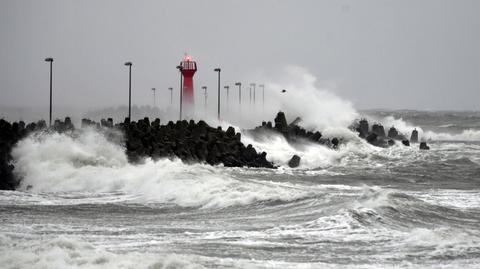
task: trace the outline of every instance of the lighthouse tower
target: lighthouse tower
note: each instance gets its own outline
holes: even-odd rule
[[[187,116],[192,116],[194,107],[194,97],[193,76],[197,70],[197,66],[195,61],[193,61],[189,55],[186,55],[180,65],[182,67],[181,71],[183,76],[183,103],[185,107],[185,111]]]

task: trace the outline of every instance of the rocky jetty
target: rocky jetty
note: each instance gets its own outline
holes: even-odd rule
[[[229,167],[257,167],[274,168],[273,163],[266,161],[266,152],[257,152],[255,148],[251,145],[245,146],[241,141],[241,134],[235,132],[235,128],[229,127],[225,132],[221,127],[213,128],[203,121],[196,122],[183,120],[175,123],[171,121],[164,125],[160,125],[160,118],[150,122],[148,118],[134,122],[129,122],[128,118],[124,123],[116,126],[124,131],[126,143],[126,152],[130,160],[135,162],[143,157],[148,156],[154,158],[172,157],[175,156],[186,162],[205,162],[212,165],[222,164]]]
[[[278,112],[274,120],[274,125],[272,125],[272,122],[262,122],[262,125],[246,131],[249,134],[255,137],[260,137],[265,134],[274,133],[282,135],[289,143],[296,143],[300,142],[305,141],[316,143],[328,146],[333,148],[337,148],[341,141],[341,140],[335,137],[330,139],[326,138],[322,136],[321,132],[317,131],[308,131],[297,124],[301,122],[301,119],[297,117],[297,118],[288,125],[284,112]]]
[[[3,119],[0,119],[0,189],[5,190],[13,190],[17,185],[13,175],[13,171],[14,167],[10,163],[12,159],[10,154],[13,146],[16,142],[24,136],[25,123],[23,122],[11,124]]]
[[[66,117],[64,121],[56,120],[50,129],[47,129],[47,125],[45,121],[42,120],[35,123],[26,124],[23,121],[11,123],[0,118],[0,190],[13,190],[19,185],[19,180],[14,177],[13,171],[14,167],[12,161],[11,150],[17,142],[31,133],[41,131],[45,131],[47,130],[61,133],[74,130],[74,126],[69,117]]]
[[[13,173],[14,166],[11,163],[12,160],[11,151],[15,144],[21,139],[25,137],[30,133],[36,131],[42,130],[46,128],[46,124],[45,121],[40,121],[36,123],[31,123],[27,125],[23,121],[11,123],[4,120],[0,118],[0,190],[14,190],[18,186],[19,182],[14,176]],[[61,124],[57,123],[57,127],[61,127]]]
[[[160,125],[160,118],[150,122],[149,118],[145,118],[136,122],[131,122],[128,118],[122,123],[114,125],[113,119],[109,118],[98,123],[87,119],[82,120],[81,127],[97,128],[101,130],[120,130],[123,134],[127,156],[131,162],[139,162],[144,157],[151,157],[155,159],[169,157],[177,157],[185,162],[203,162],[213,165],[223,164],[228,167],[253,167],[274,168],[274,164],[266,160],[266,152],[259,152],[251,145],[245,146],[241,141],[241,134],[236,132],[232,126],[225,130],[220,127],[214,128],[203,122],[185,121],[169,122],[165,125]],[[14,178],[11,151],[17,142],[31,133],[40,131],[57,132],[72,132],[76,130],[68,116],[64,121],[56,120],[51,128],[47,128],[45,121],[41,121],[27,125],[23,122],[10,123],[0,118],[0,190],[13,190],[19,185],[19,179]]]
[[[363,138],[369,143],[375,146],[382,147],[386,148],[394,145],[398,142],[401,142],[405,146],[410,146],[410,143],[418,143],[418,132],[415,128],[412,132],[410,140],[404,135],[399,132],[396,128],[392,126],[386,134],[385,129],[381,124],[377,123],[372,125],[371,129],[369,128],[369,124],[366,119],[362,119],[356,123],[351,128],[359,133],[359,137]],[[420,144],[420,149],[428,150],[429,148],[424,141],[425,144]]]

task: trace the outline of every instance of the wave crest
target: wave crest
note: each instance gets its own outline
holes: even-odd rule
[[[289,201],[309,196],[311,191],[297,188],[290,184],[251,179],[233,169],[221,167],[213,167],[201,164],[187,165],[176,159],[172,160],[166,159],[156,161],[146,158],[142,164],[135,165],[128,163],[123,147],[106,139],[104,135],[93,130],[81,130],[76,136],[54,133],[42,133],[30,136],[18,143],[12,154],[15,160],[15,173],[22,178],[20,189],[35,192],[59,193],[70,192],[82,192],[103,193],[120,192],[135,196],[137,201],[177,205],[184,207],[221,207],[250,204],[255,202],[276,200]]]

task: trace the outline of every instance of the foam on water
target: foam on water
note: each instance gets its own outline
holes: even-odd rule
[[[78,268],[162,268],[203,268],[203,266],[191,261],[184,255],[167,254],[163,255],[135,252],[131,252],[118,254],[86,242],[79,238],[62,236],[51,238],[36,238],[14,239],[9,236],[0,234],[0,264],[6,268],[49,268],[53,269]]]
[[[103,135],[92,130],[85,130],[73,137],[65,134],[51,133],[43,133],[30,136],[19,142],[12,154],[15,160],[15,173],[23,178],[20,189],[25,190],[29,189],[34,192],[53,192],[57,193],[74,192],[88,192],[99,193],[122,192],[128,195],[135,195],[140,202],[155,202],[190,207],[221,207],[253,203],[258,201],[277,200],[289,201],[310,195],[310,191],[294,188],[282,183],[235,178],[225,167],[213,167],[201,164],[187,165],[178,160],[163,159],[156,161],[146,158],[143,164],[134,165],[128,163],[123,147],[107,140]]]
[[[401,133],[405,134],[409,138],[412,131],[416,128],[419,133],[419,138],[423,140],[446,141],[480,141],[480,130],[467,129],[463,130],[459,133],[454,134],[450,133],[440,133],[428,130],[424,130],[421,126],[415,126],[412,124],[405,121],[401,118],[396,118],[392,116],[382,117],[369,116],[370,122],[380,122],[384,126],[386,131],[393,126]]]
[[[258,150],[267,152],[267,159],[278,165],[286,166],[291,157],[295,154],[299,155],[302,159],[300,164],[300,168],[305,169],[311,169],[321,167],[328,167],[334,165],[339,165],[343,158],[345,158],[351,155],[361,155],[372,151],[372,147],[355,137],[355,138],[347,143],[340,146],[337,151],[326,146],[309,142],[300,143],[296,145],[293,145],[287,142],[283,136],[272,133],[261,139],[257,140],[247,135],[242,137],[242,141],[246,144],[251,144]]]
[[[18,143],[13,152],[16,174],[23,179],[19,191],[0,193],[0,214],[5,223],[0,228],[0,265],[15,268],[198,268],[205,267],[228,268],[453,268],[475,268],[480,262],[480,239],[477,234],[479,200],[471,170],[478,169],[480,145],[464,141],[480,141],[477,130],[465,130],[459,134],[440,134],[420,129],[422,138],[453,141],[433,143],[431,151],[420,151],[417,146],[405,147],[398,144],[387,149],[377,148],[358,138],[348,127],[359,115],[351,104],[326,91],[316,88],[316,79],[303,68],[289,67],[283,80],[268,84],[271,89],[287,88],[287,93],[268,91],[270,101],[278,106],[266,107],[265,115],[273,116],[280,108],[290,117],[301,116],[304,128],[321,131],[325,137],[339,136],[347,140],[337,150],[307,142],[292,146],[282,136],[274,135],[258,140],[242,134],[243,142],[268,153],[267,158],[282,166],[277,170],[215,167],[201,164],[187,165],[176,159],[154,160],[147,158],[140,164],[129,164],[124,147],[94,130],[80,130],[73,134],[40,133],[29,136]],[[443,189],[430,188],[429,184],[436,186],[437,170],[446,169],[466,182],[473,182],[462,190],[456,190],[459,181],[451,182]],[[401,119],[387,117],[376,119],[387,128],[393,125],[408,135],[415,126]],[[253,126],[259,124],[259,107],[246,111],[244,120]],[[300,169],[291,169],[285,166],[294,153],[302,157]],[[418,185],[405,184],[403,176]],[[372,182],[381,186],[364,186]]]

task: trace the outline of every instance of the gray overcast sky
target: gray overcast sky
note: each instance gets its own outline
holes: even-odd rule
[[[225,0],[161,1],[50,1],[0,0],[0,7],[0,105],[25,106],[48,104],[48,65],[42,60],[46,57],[54,57],[54,96],[57,104],[93,107],[125,104],[127,99],[127,69],[122,63],[133,60],[133,104],[151,104],[151,87],[161,88],[160,97],[169,96],[165,88],[178,85],[178,74],[175,69],[186,50],[199,64],[199,71],[195,77],[197,91],[201,85],[215,86],[214,67],[220,66],[225,83],[257,77],[259,73],[274,76],[280,66],[297,65],[307,69],[318,78],[319,86],[332,86],[334,93],[352,102],[358,108],[469,109],[480,111],[480,0],[422,0],[304,1],[254,0],[232,1]]]

